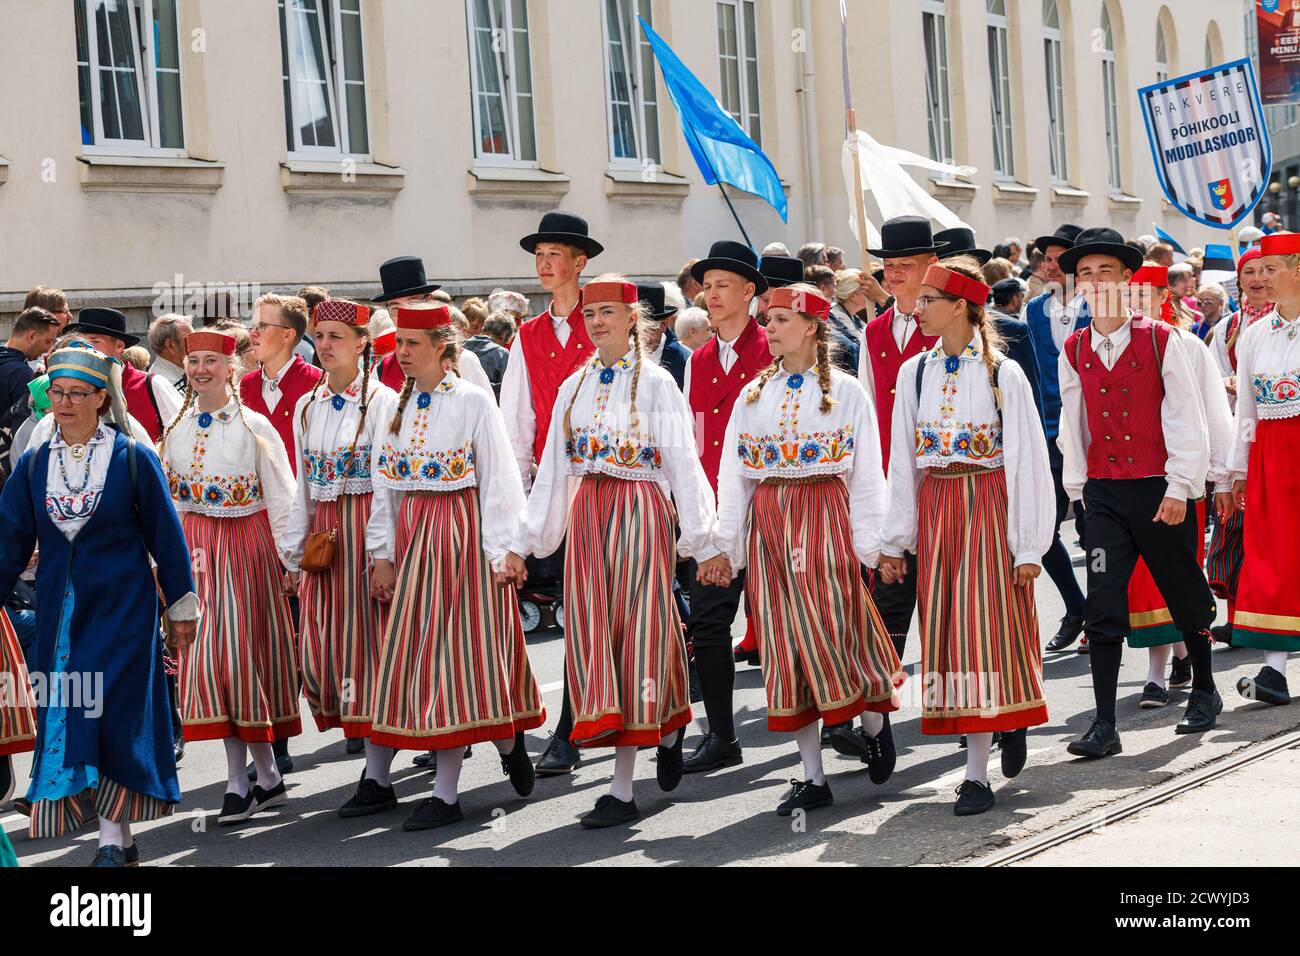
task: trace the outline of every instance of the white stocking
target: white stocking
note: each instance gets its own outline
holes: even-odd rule
[[[256,785],[264,790],[270,790],[279,785],[281,779],[276,762],[272,743],[253,743],[248,745],[256,770]]]
[[[228,737],[223,739],[228,765],[228,779],[226,792],[237,794],[242,797],[248,795],[249,787],[245,767],[247,759],[247,745],[241,740],[234,737]]]
[[[973,733],[967,735],[967,758],[966,779],[976,781],[988,785],[988,766],[992,742],[992,733]]]
[[[1265,664],[1285,676],[1286,672],[1287,652],[1283,651],[1267,651],[1265,654]]]
[[[822,762],[819,721],[813,721],[794,733],[803,768],[804,779],[818,786],[824,785],[825,781]]]
[[[1160,688],[1166,688],[1166,670],[1173,645],[1166,644],[1149,647],[1149,670],[1146,682],[1157,684]]]
[[[615,748],[614,774],[611,783],[609,793],[617,799],[624,802],[630,802],[633,798],[633,783],[637,748],[633,746],[621,746]]]
[[[464,747],[454,747],[454,748],[438,750],[436,758],[437,777],[432,795],[450,806],[458,801],[458,786],[464,753]]]
[[[884,722],[884,714],[872,711],[864,711],[860,718],[861,726],[868,736],[873,738],[877,736],[883,728]]]
[[[394,748],[377,745],[366,739],[364,745],[366,764],[365,776],[384,788],[390,787],[390,768],[395,755]]]

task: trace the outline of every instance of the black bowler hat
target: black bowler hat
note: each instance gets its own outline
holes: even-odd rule
[[[1114,229],[1101,227],[1082,230],[1077,236],[1072,246],[1058,257],[1058,265],[1065,274],[1074,274],[1078,263],[1084,257],[1090,255],[1106,255],[1119,259],[1129,270],[1135,271],[1142,266],[1143,254],[1138,250],[1126,244],[1121,234]]]
[[[721,239],[710,246],[709,256],[696,262],[691,268],[691,276],[702,283],[705,273],[714,269],[728,271],[741,276],[756,286],[755,294],[760,295],[768,289],[769,285],[768,281],[758,269],[758,258],[750,247],[742,243]]]
[[[1083,231],[1081,227],[1071,224],[1062,224],[1051,236],[1043,236],[1034,240],[1034,249],[1045,253],[1046,248],[1050,245],[1056,245],[1069,249],[1074,243],[1079,234]]]
[[[548,242],[567,244],[581,248],[588,258],[595,258],[605,248],[588,234],[588,224],[584,218],[558,210],[553,210],[543,215],[537,231],[520,240],[521,247],[531,253],[535,252],[536,246],[541,243]]]
[[[867,249],[871,255],[884,259],[926,254],[939,254],[947,251],[948,243],[936,241],[932,234],[930,221],[926,217],[907,215],[888,220],[881,227],[882,249]]]
[[[71,323],[64,329],[64,333],[77,332],[100,334],[115,337],[129,346],[135,345],[140,341],[139,337],[126,333],[126,317],[121,311],[107,308],[86,308],[79,311],[75,322]]]
[[[993,256],[991,251],[976,247],[973,231],[965,226],[943,230],[934,234],[935,242],[948,242],[948,248],[938,255],[940,259],[946,259],[961,255],[971,256],[982,265],[988,262]]]
[[[650,318],[659,321],[665,320],[678,312],[677,307],[666,304],[665,288],[659,283],[637,283],[638,300],[646,306]]]
[[[379,271],[383,290],[381,294],[370,299],[373,304],[414,295],[423,295],[439,289],[440,285],[428,283],[422,259],[414,256],[403,256],[390,259],[381,264]]]
[[[759,271],[767,281],[769,288],[783,287],[804,281],[804,265],[803,260],[797,257],[774,255],[762,256],[759,263]]]

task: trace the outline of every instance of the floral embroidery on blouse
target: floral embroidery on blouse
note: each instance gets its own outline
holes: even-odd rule
[[[233,517],[262,507],[263,498],[260,480],[256,474],[240,475],[208,475],[200,474],[180,475],[165,465],[165,471],[171,496],[177,503],[179,510],[228,511]]]
[[[421,449],[396,450],[390,441],[383,447],[378,461],[377,474],[390,482],[408,487],[434,488],[438,490],[449,491],[476,485],[475,460],[473,448],[467,445],[457,449],[428,451]]]
[[[918,459],[953,458],[982,463],[993,462],[1001,457],[1003,449],[1002,429],[1000,422],[961,422],[956,420],[956,402],[963,358],[981,358],[980,350],[973,339],[958,356],[946,355],[940,343],[930,350],[923,362],[938,358],[942,362],[943,378],[939,385],[938,419],[918,419],[915,428],[915,454]]]
[[[96,509],[101,491],[87,491],[77,494],[67,494],[61,495],[47,494],[45,500],[47,513],[52,521],[59,522],[91,517]]]
[[[1278,375],[1255,374],[1253,381],[1256,404],[1263,406],[1276,406],[1290,404],[1300,400],[1300,369],[1294,369]]]
[[[573,432],[573,436],[566,441],[566,453],[570,462],[574,464],[604,464],[635,471],[662,468],[662,456],[659,448],[645,443],[641,436],[627,433],[614,433],[606,429],[597,430],[585,427],[576,427]]]
[[[331,452],[305,451],[303,457],[305,482],[320,488],[332,486],[337,482],[342,481],[349,483],[359,481],[368,483],[363,492],[369,490],[371,444],[358,444],[354,452],[350,443],[347,447],[337,448]]]
[[[773,434],[739,433],[736,449],[742,468],[751,473],[766,473],[789,477],[817,473],[838,473],[846,470],[851,461],[855,440],[852,426],[843,426],[832,430],[802,432],[798,426],[803,386],[809,377],[817,381],[817,370],[815,366],[807,373],[793,373],[786,377],[776,430]]]

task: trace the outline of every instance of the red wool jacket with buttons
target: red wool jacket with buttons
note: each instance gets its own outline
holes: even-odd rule
[[[322,379],[323,371],[308,363],[300,355],[294,355],[287,370],[279,382],[281,397],[273,410],[268,409],[262,395],[262,371],[258,369],[248,373],[241,379],[240,390],[241,400],[246,407],[263,415],[268,418],[283,441],[295,478],[297,473],[298,453],[294,445],[292,413],[300,397],[310,391]]]
[[[534,441],[534,461],[541,462],[559,388],[566,378],[586,360],[597,353],[587,332],[579,300],[567,320],[570,332],[566,343],[562,346],[555,334],[552,317],[549,309],[540,315],[521,324],[517,332],[525,362],[536,425]]]
[[[724,372],[718,354],[718,341],[715,335],[690,356],[690,390],[687,398],[696,422],[696,439],[701,463],[716,496],[723,441],[733,406],[742,388],[773,362],[764,329],[752,318],[734,343],[736,358],[729,372]],[[735,449],[725,449],[726,453],[735,454]]]
[[[864,332],[865,345],[868,350],[875,393],[873,397],[877,415],[881,446],[883,467],[887,473],[890,457],[892,415],[899,371],[906,360],[932,347],[938,338],[924,336],[918,328],[908,340],[904,348],[899,350],[892,331],[895,309],[892,305],[866,325]]]

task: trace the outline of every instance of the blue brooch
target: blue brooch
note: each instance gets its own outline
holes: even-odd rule
[[[332,399],[332,405],[335,411],[342,411],[345,404],[345,400],[342,395],[335,395]]]
[[[198,420],[198,424],[200,428],[206,429],[211,427],[213,420],[213,414],[205,412],[199,415]]]
[[[802,387],[804,380],[804,376],[800,373],[791,374],[787,379],[787,387],[793,390],[798,390]]]
[[[956,356],[949,356],[945,358],[944,368],[946,373],[953,374],[957,372],[960,364],[960,359]]]
[[[431,394],[426,392],[421,392],[417,397],[417,408],[422,409],[427,409],[431,403]]]
[[[603,368],[600,373],[599,380],[602,385],[608,385],[612,383],[615,376],[614,368]]]

